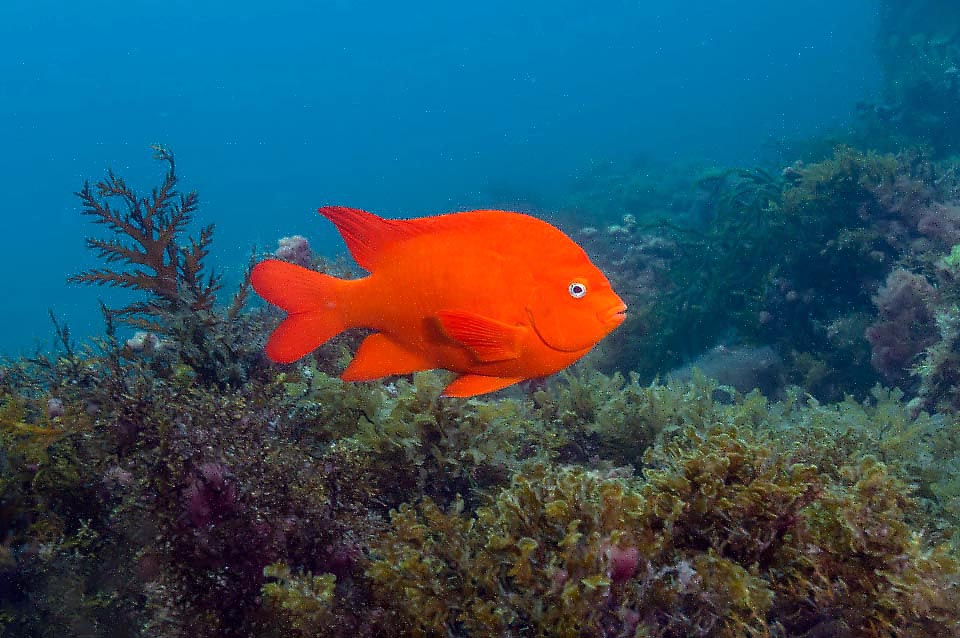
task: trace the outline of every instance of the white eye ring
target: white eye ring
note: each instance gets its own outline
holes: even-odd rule
[[[568,291],[571,297],[578,299],[584,297],[587,292],[587,288],[586,284],[578,281],[574,281],[569,284]]]

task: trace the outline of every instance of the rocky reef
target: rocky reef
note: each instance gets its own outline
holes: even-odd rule
[[[166,198],[141,198],[117,177],[80,191],[84,206],[115,232],[115,239],[88,241],[106,260],[106,267],[76,278],[79,282],[130,285],[144,297],[135,307],[104,311],[108,330],[95,343],[75,344],[66,326],[54,318],[59,351],[5,362],[0,369],[0,513],[6,526],[0,553],[0,628],[8,636],[576,636],[960,636],[960,472],[960,441],[954,411],[878,387],[860,398],[821,404],[800,386],[782,387],[776,400],[706,378],[697,367],[665,383],[592,370],[589,365],[490,399],[441,399],[444,374],[426,373],[375,383],[345,384],[329,374],[344,360],[351,338],[334,341],[294,366],[271,366],[259,351],[279,316],[247,303],[246,282],[224,307],[202,293],[218,282],[195,251],[213,237],[185,239],[186,220],[197,212],[198,198],[177,194],[174,158],[164,149]],[[181,255],[175,269],[165,260],[146,274],[111,269],[121,253],[137,265],[138,248],[168,241],[155,255]],[[337,271],[296,238],[282,243],[278,252],[319,269]],[[136,211],[122,217],[106,204],[116,191]],[[884,286],[917,285],[912,277],[899,274]]]

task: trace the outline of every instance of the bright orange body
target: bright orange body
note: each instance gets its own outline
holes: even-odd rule
[[[343,330],[361,326],[377,332],[366,339],[342,377],[346,380],[365,380],[439,367],[461,374],[445,391],[450,396],[467,396],[492,391],[527,378],[549,375],[576,361],[623,320],[624,304],[578,246],[554,226],[529,216],[501,211],[477,211],[410,220],[387,220],[353,209],[330,207],[319,211],[337,225],[357,262],[371,274],[359,280],[344,281],[272,259],[257,265],[253,275],[254,288],[265,298],[288,311],[289,316],[269,340],[266,353],[275,361],[286,362],[299,358]]]

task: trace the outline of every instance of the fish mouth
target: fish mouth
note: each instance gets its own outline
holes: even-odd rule
[[[614,307],[598,314],[598,319],[604,324],[616,327],[623,323],[626,318],[627,305],[621,302]]]

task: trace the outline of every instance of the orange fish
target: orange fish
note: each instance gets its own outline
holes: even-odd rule
[[[252,274],[252,286],[263,298],[289,313],[265,345],[268,358],[279,363],[293,363],[344,330],[361,327],[377,331],[364,340],[341,377],[345,381],[363,381],[440,367],[460,374],[444,389],[445,396],[466,397],[495,391],[520,381],[552,374],[575,362],[624,321],[626,307],[601,272],[574,241],[552,225],[521,213],[481,210],[405,220],[384,219],[368,212],[344,207],[322,207],[318,212],[336,225],[355,261],[371,274],[358,280],[343,280],[276,259],[258,263]]]

